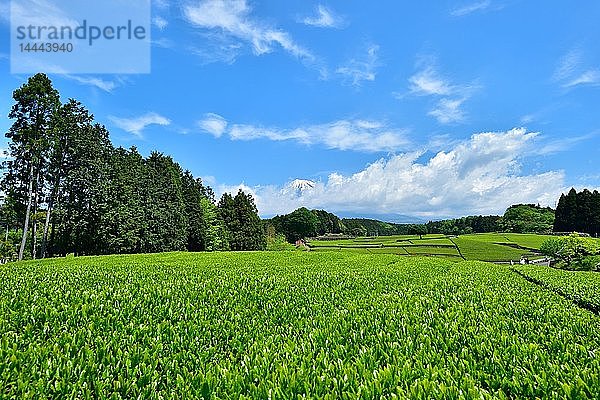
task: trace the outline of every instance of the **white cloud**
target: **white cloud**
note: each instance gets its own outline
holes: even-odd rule
[[[340,120],[329,123],[305,126],[292,129],[271,128],[244,124],[238,124],[228,125],[227,121],[217,114],[208,114],[197,123],[202,129],[216,137],[227,135],[232,140],[240,140],[245,141],[261,139],[266,139],[274,141],[294,141],[307,145],[315,145],[319,144],[332,149],[361,151],[366,152],[378,152],[383,151],[392,152],[404,149],[409,146],[410,142],[406,137],[406,131],[401,129],[394,129],[381,122],[361,120]]]
[[[570,51],[562,57],[553,75],[553,79],[557,81],[568,79],[571,76],[576,73],[576,71],[579,67],[582,62],[582,54],[580,50],[576,49]]]
[[[151,43],[153,46],[165,49],[171,49],[175,48],[175,42],[167,38],[164,37],[156,39],[152,39]]]
[[[461,107],[465,100],[466,99],[451,99],[446,98],[439,100],[435,108],[427,114],[434,117],[439,121],[437,122],[444,124],[460,122],[465,119],[465,114]]]
[[[198,121],[198,126],[203,130],[209,133],[218,138],[222,136],[225,131],[227,127],[227,122],[224,118],[217,114],[212,113],[208,113],[202,120]]]
[[[360,86],[363,81],[374,81],[376,77],[375,69],[379,66],[377,53],[379,49],[379,46],[373,44],[368,46],[366,56],[361,59],[351,59],[346,65],[339,67],[336,71],[336,73],[343,75],[345,79],[355,86]]]
[[[168,26],[168,21],[165,19],[159,16],[157,16],[152,19],[152,24],[160,30],[162,31],[163,30]]]
[[[452,93],[454,89],[452,87],[447,81],[440,77],[433,67],[430,66],[414,75],[409,78],[411,93],[418,95],[448,95]]]
[[[111,122],[119,128],[140,138],[142,137],[142,131],[147,127],[151,125],[156,125],[167,126],[171,124],[171,121],[165,117],[153,112],[149,112],[141,116],[133,118],[123,118],[111,116],[109,118]]]
[[[550,140],[542,144],[534,151],[538,154],[543,155],[553,154],[565,151],[580,143],[597,137],[600,133],[599,131],[594,132],[577,136],[563,137]]]
[[[428,112],[428,115],[436,118],[439,123],[444,124],[462,122],[467,118],[461,107],[471,97],[473,93],[480,88],[476,83],[464,85],[457,85],[453,84],[447,79],[441,76],[430,59],[425,60],[426,65],[408,79],[409,83],[409,94],[420,96],[433,96],[438,97],[435,107]],[[393,93],[396,98],[403,99],[406,94],[398,93]],[[423,64],[422,60],[419,64]]]
[[[484,0],[472,3],[471,3],[455,9],[450,14],[457,17],[463,16],[479,11],[483,11],[489,8],[492,4],[491,0]]]
[[[72,80],[80,84],[91,86],[98,88],[106,92],[111,92],[120,85],[123,81],[122,80],[116,81],[106,80],[96,77],[65,74],[61,76],[67,79]]]
[[[20,0],[11,2],[10,9],[10,16],[11,20],[19,24],[39,26],[80,26],[77,21],[69,16],[67,12],[59,7],[54,1],[40,0]],[[8,14],[6,14],[5,18],[8,18]]]
[[[316,16],[308,17],[304,18],[300,21],[306,25],[318,27],[323,28],[340,28],[345,26],[345,20],[340,16],[336,14],[330,9],[322,5],[317,5]]]
[[[561,59],[552,77],[553,81],[560,83],[563,88],[568,89],[584,85],[591,85],[593,86],[600,85],[600,70],[593,68],[586,67],[584,61],[584,55],[580,49],[574,49],[565,54]]]
[[[523,124],[528,124],[536,120],[537,116],[536,114],[526,114],[520,118],[520,122]]]
[[[250,15],[251,9],[245,0],[201,0],[192,5],[184,6],[183,10],[185,19],[193,25],[204,29],[213,30],[226,34],[251,45],[255,54],[260,55],[272,52],[276,47],[280,47],[289,53],[302,60],[313,61],[314,57],[310,52],[296,43],[287,32],[271,28],[263,23],[252,19]]]
[[[399,214],[423,217],[451,217],[478,214],[500,214],[510,205],[518,203],[538,203],[552,206],[564,188],[564,172],[552,171],[529,175],[520,173],[520,160],[530,155],[538,135],[521,128],[504,132],[482,133],[473,135],[470,139],[459,143],[447,152],[441,151],[425,162],[418,161],[423,153],[407,153],[376,161],[363,170],[347,176],[336,173],[330,174],[325,181],[316,182],[312,189],[299,192],[288,190],[287,184],[282,187],[273,186],[241,187],[250,191],[256,199],[260,213],[264,216],[286,213],[298,207],[322,208],[335,212],[352,212],[374,214]],[[237,189],[239,186],[217,188],[220,192]]]
[[[588,70],[575,77],[564,83],[563,87],[568,88],[574,87],[580,85],[600,85],[600,71],[596,69],[591,69],[593,70]]]

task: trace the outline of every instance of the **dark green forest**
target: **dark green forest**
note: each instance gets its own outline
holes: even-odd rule
[[[556,211],[556,217],[554,223],[554,231],[559,232],[578,232],[587,233],[596,237],[600,234],[600,194],[597,190],[592,191],[585,189],[578,193],[573,187],[566,195],[562,194],[559,200]]]
[[[5,258],[41,258],[72,253],[79,255],[161,252],[167,251],[254,250],[264,249],[266,245],[265,233],[252,196],[241,191],[234,196],[225,193],[217,203],[213,190],[166,155],[156,152],[144,157],[134,148],[114,148],[109,139],[109,133],[80,102],[70,99],[62,105],[58,92],[45,74],[36,74],[13,93],[14,104],[8,117],[14,122],[5,136],[9,139],[8,161],[4,162],[4,175],[1,183],[4,196],[0,213],[6,231],[2,248]]]

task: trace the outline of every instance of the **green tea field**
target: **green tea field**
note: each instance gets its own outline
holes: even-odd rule
[[[239,399],[365,399],[398,398],[431,399],[600,398],[600,317],[576,299],[597,304],[598,279],[591,273],[562,273],[540,267],[523,267],[517,272],[510,267],[482,262],[363,253],[352,251],[307,252],[175,253],[123,256],[86,257],[12,263],[0,267],[0,398],[21,399],[59,398],[154,399],[170,398]]]
[[[504,233],[486,233],[455,236],[431,234],[420,237],[415,235],[405,236],[360,237],[355,239],[335,240],[314,240],[309,242],[310,250],[319,251],[351,250],[356,252],[393,254],[402,255],[432,256],[460,260],[475,260],[497,262],[519,261],[521,257],[534,257],[539,256],[539,247],[549,236],[545,235]]]

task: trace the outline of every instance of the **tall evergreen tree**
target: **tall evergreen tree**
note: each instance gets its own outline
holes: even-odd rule
[[[110,183],[107,180],[110,152],[112,148],[108,138],[108,133],[104,126],[86,123],[79,128],[71,143],[63,185],[57,202],[55,227],[56,231],[52,238],[56,250],[63,254],[71,252],[78,254],[99,254],[103,252],[104,234],[100,229],[102,210],[105,202],[104,193],[104,186]]]
[[[591,229],[590,233],[597,237],[600,235],[600,193],[596,190],[592,191],[591,209],[591,218],[590,226],[591,224]]]
[[[62,184],[65,178],[78,164],[75,151],[78,138],[85,134],[84,130],[89,128],[93,120],[93,116],[85,109],[81,103],[73,99],[69,99],[68,103],[60,106],[52,118],[50,136],[49,161],[47,175],[47,179],[49,187],[48,196],[46,200],[46,215],[44,225],[41,249],[41,254],[42,258],[46,256],[51,217],[53,211],[57,200],[61,195]]]
[[[204,221],[204,214],[201,202],[205,195],[204,187],[200,179],[195,179],[189,171],[185,171],[182,177],[182,183],[183,199],[185,203],[185,212],[187,216],[187,222],[186,231],[187,235],[186,246],[188,251],[203,251],[206,247],[204,240],[204,232],[205,228]]]
[[[231,250],[243,251],[248,250],[262,250],[266,248],[266,238],[263,225],[261,221],[253,198],[251,195],[239,190],[234,199],[227,193],[224,194],[219,202],[219,211],[222,218],[227,229],[229,242]]]
[[[52,118],[60,104],[58,91],[54,89],[50,80],[45,74],[37,74],[32,77],[22,86],[13,93],[14,104],[9,114],[9,119],[16,119],[6,135],[9,140],[9,153],[11,160],[7,163],[8,171],[6,178],[10,186],[9,195],[24,204],[23,227],[22,237],[18,255],[19,260],[23,259],[29,228],[31,215],[36,212],[39,201],[43,196],[45,171],[47,167],[50,144],[50,134]],[[34,244],[32,257],[36,257]],[[34,242],[36,236],[34,227]]]
[[[103,193],[104,202],[102,215],[101,229],[105,236],[106,252],[111,253],[139,253],[143,251],[144,233],[146,229],[147,222],[145,210],[145,199],[146,191],[143,186],[146,181],[147,170],[144,159],[135,147],[127,150],[120,147],[111,151],[107,177],[108,184],[104,186]]]
[[[146,161],[147,169],[146,180],[143,184],[147,191],[145,198],[145,205],[147,225],[144,234],[144,252],[156,252],[185,250],[187,241],[187,216],[185,212],[185,205],[182,188],[182,174],[181,167],[173,162],[172,158],[153,151]]]
[[[593,198],[592,193],[587,189],[585,189],[577,194],[577,205],[575,223],[575,231],[582,232],[591,233],[592,213],[592,202]]]
[[[562,195],[557,206],[554,228],[554,231],[559,232],[571,232],[577,230],[578,221],[577,211],[578,213],[578,195],[575,189],[573,187],[566,195]]]
[[[555,212],[555,219],[553,227],[553,232],[563,232],[567,231],[566,226],[566,220],[565,222],[567,212],[566,207],[566,197],[564,193],[560,196]]]

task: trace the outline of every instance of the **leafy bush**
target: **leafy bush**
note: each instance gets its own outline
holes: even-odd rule
[[[287,242],[284,234],[278,234],[274,236],[267,236],[267,244],[266,251],[285,251],[296,250],[295,246]]]
[[[600,331],[598,317],[531,283],[504,266],[475,262],[456,262],[426,258],[400,258],[395,255],[360,254],[337,252],[168,253],[164,254],[88,257],[23,262],[0,266],[0,399],[80,398],[119,399],[301,399],[449,399],[600,398],[599,370]],[[550,270],[558,275],[576,275],[583,281],[572,291],[585,294],[591,303],[597,299],[597,286],[586,282],[590,273]]]
[[[600,271],[600,255],[591,255],[593,256],[589,256],[585,257],[580,261],[576,264],[576,269],[587,271]]]
[[[14,259],[16,255],[15,247],[13,243],[10,241],[0,241],[0,258],[7,261],[10,261]]]
[[[554,258],[557,262],[559,267],[574,269],[584,269],[589,270],[595,268],[598,263],[594,264],[594,260],[596,260],[596,256],[600,255],[600,245],[596,240],[573,234],[569,236],[548,239],[542,243],[540,249],[543,254]]]

